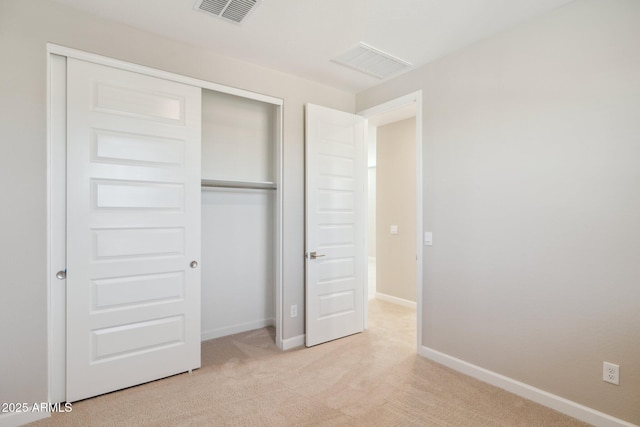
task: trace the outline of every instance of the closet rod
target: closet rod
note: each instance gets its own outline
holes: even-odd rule
[[[241,181],[219,180],[207,180],[203,179],[201,182],[202,187],[234,188],[245,189],[263,189],[274,190],[277,188],[275,182],[249,181]]]

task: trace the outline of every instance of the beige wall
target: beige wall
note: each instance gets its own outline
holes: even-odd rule
[[[369,258],[375,258],[376,256],[376,213],[376,166],[372,166],[368,168],[368,207],[367,230],[368,235],[367,250]]]
[[[416,151],[415,134],[416,122],[415,117],[382,126],[377,128],[376,225],[376,292],[413,302],[416,302]],[[392,235],[389,230],[391,225],[398,225],[398,234]]]
[[[289,75],[215,55],[207,51],[103,20],[46,0],[1,0],[0,5],[0,52],[2,59],[0,70],[0,179],[2,206],[0,210],[0,249],[2,294],[0,298],[0,329],[2,340],[0,355],[0,402],[38,402],[47,400],[47,380],[46,193],[47,154],[46,149],[46,43],[50,42],[184,75],[270,95],[284,99],[284,265],[284,313],[289,313],[288,306],[298,304],[299,312],[296,318],[285,317],[284,339],[304,334],[303,195],[303,104],[310,102],[346,111],[354,111],[354,95]]]
[[[434,245],[424,249],[423,345],[636,424],[640,424],[640,48],[640,0],[577,0],[558,10],[358,95],[358,111],[422,88],[423,100],[424,228],[434,232]],[[603,360],[621,365],[620,387],[602,382]]]

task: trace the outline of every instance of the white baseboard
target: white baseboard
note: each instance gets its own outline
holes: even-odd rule
[[[375,298],[392,303],[403,306],[415,309],[417,305],[416,302],[411,301],[399,298],[389,295],[377,292],[376,291]]]
[[[7,413],[0,415],[0,427],[15,427],[20,426],[43,419],[50,417],[50,412],[22,412],[20,413]]]
[[[304,346],[305,344],[305,335],[303,334],[298,336],[282,340],[282,350],[284,351],[298,347]]]
[[[217,328],[201,332],[201,341],[205,341],[239,333],[240,333],[274,325],[274,319],[262,319],[254,321]]]
[[[639,427],[636,425],[569,400],[505,376],[488,370],[427,347],[421,346],[418,351],[421,356],[487,383],[508,391],[522,397],[558,411],[562,413],[599,427]]]

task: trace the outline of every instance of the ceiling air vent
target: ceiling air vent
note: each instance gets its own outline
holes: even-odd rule
[[[197,10],[215,15],[216,16],[240,24],[256,7],[262,0],[198,0],[194,7]]]
[[[378,78],[383,79],[400,72],[412,66],[412,64],[364,43],[360,42],[358,46],[336,57],[332,61]]]

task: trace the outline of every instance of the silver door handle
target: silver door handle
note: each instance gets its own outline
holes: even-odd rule
[[[315,252],[310,252],[310,259],[315,259],[326,256],[325,254],[318,254],[314,251]]]
[[[190,266],[192,268],[196,268],[198,265],[197,261],[193,260],[195,261],[191,261]]]
[[[56,273],[56,278],[60,280],[62,280],[66,279],[66,268],[65,270],[61,270]]]

